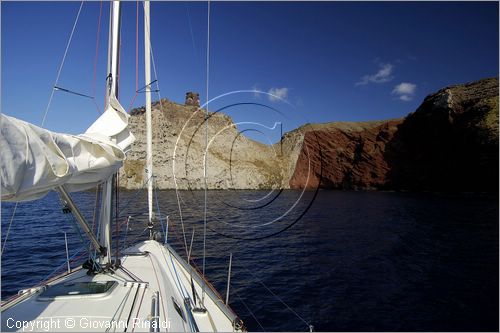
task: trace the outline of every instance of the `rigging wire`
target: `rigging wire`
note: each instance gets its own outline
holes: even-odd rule
[[[11,228],[14,218],[19,202],[16,202],[16,203],[13,210],[7,231],[5,238],[3,241],[2,249],[0,254],[0,258],[3,255],[5,246],[7,242],[7,241]]]
[[[98,219],[97,220],[97,226],[96,238],[99,239],[100,239],[101,223],[102,222],[100,218]],[[92,258],[96,258],[97,256],[97,249],[94,248],[93,253],[94,254],[89,256]],[[97,268],[97,263],[94,259],[93,264],[94,268]],[[102,189],[99,188],[102,186],[99,186],[98,190],[101,190],[100,193],[102,193]],[[101,196],[101,200],[103,200],[103,198],[105,197]]]
[[[190,31],[191,39],[193,47],[193,49],[195,57],[195,59],[197,54],[196,50],[196,46],[193,31],[191,17],[189,9],[189,6],[187,0],[185,3],[188,20],[189,27]]]
[[[205,276],[206,256],[206,241],[207,219],[207,165],[208,143],[208,126],[209,104],[209,80],[210,40],[210,0],[208,0],[207,7],[207,40],[206,63],[206,91],[205,126],[205,143],[204,168],[204,219],[203,242],[203,255],[202,270],[203,276]],[[202,292],[202,304],[204,304],[205,289],[203,285]]]
[[[118,260],[119,256],[119,244],[120,226],[121,226],[119,222],[119,170],[118,170],[115,175],[115,235],[116,239],[115,244],[116,249],[115,250],[115,260]]]
[[[41,280],[38,284],[39,285],[46,281],[47,280],[53,275],[57,272],[67,264],[67,259],[64,259],[64,262],[58,266],[51,272],[42,279]],[[72,260],[79,254],[86,249],[84,248],[86,247],[82,247],[78,249],[77,249],[75,253],[69,258],[71,263],[71,261],[74,261],[78,259]]]
[[[289,310],[300,320],[307,325],[308,328],[311,332],[315,327],[308,322],[294,310],[281,298],[274,292],[260,279],[253,274],[249,269],[244,266],[241,266],[258,282],[273,296]],[[261,324],[251,310],[245,303],[241,297],[240,297],[236,291],[236,288],[233,288],[233,290],[242,303],[244,305],[261,328],[265,331],[264,327]],[[198,267],[195,262],[195,258],[192,256],[191,260],[195,268],[197,268],[198,273],[201,273]],[[173,229],[174,233],[177,237],[179,239],[177,232]],[[212,290],[217,294],[218,294],[216,290]],[[206,280],[203,275],[203,279]],[[230,285],[233,286],[233,284]]]
[[[244,266],[241,266],[257,281],[270,293],[287,308],[298,318],[307,325],[310,330],[312,326],[309,322],[308,322],[295,311],[286,303],[276,294],[269,288],[267,286],[264,282],[257,277],[248,269]]]
[[[96,193],[94,206],[92,222],[92,227],[91,229],[94,234],[96,229],[95,229],[97,217],[97,212],[99,208],[99,202],[100,184],[96,186]],[[91,254],[92,249],[90,244],[89,247],[89,251],[88,249],[89,255],[89,259]]]
[[[95,105],[99,113],[101,113],[101,111],[96,101],[95,102],[96,82],[96,76],[98,57],[99,52],[99,48],[100,34],[101,26],[102,10],[103,4],[102,0],[100,2],[100,8],[99,13],[97,30],[96,37],[96,48],[93,67],[93,71],[92,92],[92,98]]]
[[[152,44],[149,31],[147,31],[148,39],[150,46],[151,58],[153,67],[153,71],[156,83],[158,89],[156,91],[158,98],[161,112],[164,113],[165,111],[160,93],[161,89],[159,85],[157,71]],[[181,225],[183,236],[185,252],[186,252],[186,259],[188,255],[187,239],[186,238],[184,222],[180,201],[180,198],[178,188],[175,189],[178,208],[179,214],[179,218]]]
[[[121,61],[122,57],[121,58],[122,46],[122,26],[123,22],[122,17],[122,11],[120,11],[120,14],[118,30],[118,50],[117,69],[116,78],[113,79],[116,80],[115,96],[118,101],[119,98],[120,76]]]
[[[129,208],[129,203],[134,201],[137,196],[142,193],[146,186],[152,178],[153,177],[149,177],[142,185],[139,189],[137,189],[133,196],[128,199],[125,203],[126,204],[122,204],[123,207],[119,212],[120,215],[124,212],[126,208]]]
[[[282,299],[268,287],[263,281],[258,278],[249,270],[246,267],[242,266],[244,268],[261,284],[263,285],[266,290],[287,308],[299,319],[307,325],[309,330],[312,331],[314,327],[310,324],[302,317],[295,311]],[[248,306],[238,294],[235,287],[233,289],[236,295],[240,300],[245,307],[256,321],[258,325],[262,328],[263,331],[266,331],[255,315]],[[194,255],[190,259],[190,264],[194,266],[200,275],[201,273],[200,268],[196,265]],[[181,241],[180,236],[172,225],[172,230],[177,238],[180,243]],[[218,294],[216,290],[212,289],[216,294]],[[218,297],[222,300],[221,296]],[[233,284],[230,285],[233,286]]]
[[[100,9],[99,13],[97,30],[96,37],[96,48],[94,60],[93,71],[92,93],[93,96],[95,96],[96,88],[96,75],[98,56],[99,47],[100,33],[101,24],[102,10],[102,0],[100,2]]]
[[[150,177],[144,182],[143,182],[142,186],[138,189],[136,191],[125,203],[126,204],[121,204],[122,208],[118,211],[119,216],[120,215],[129,207],[129,203],[135,201],[139,194],[143,193],[142,191],[144,190],[146,186],[152,179],[152,177]],[[129,221],[132,216],[128,216],[127,219],[127,223],[125,235],[122,247],[125,248],[127,244],[128,231],[129,227]],[[146,227],[140,235],[135,237],[133,240],[137,239],[140,236],[148,229]]]
[[[239,295],[239,293],[233,287],[233,291],[234,293],[243,305],[248,311],[253,318],[260,327],[263,330],[261,331],[266,331],[266,330],[260,322],[252,311],[243,300]]]
[[[78,235],[82,244],[87,247],[88,243],[86,243],[84,239],[81,231],[76,220],[76,219],[73,214],[71,214],[71,218],[68,218],[68,221],[71,221],[74,229]]]
[[[130,113],[131,110],[136,98],[137,98],[138,94],[139,76],[139,72],[138,68],[139,68],[138,62],[139,56],[139,27],[138,29],[139,23],[139,1],[136,1],[136,36],[135,43],[136,41],[135,57],[136,55],[135,64],[135,79],[136,77],[135,88],[136,92],[132,99],[127,112]]]
[[[81,230],[76,220],[75,216],[71,213],[71,218],[70,216],[67,220],[72,222],[71,224],[78,235],[82,244],[83,244],[83,248],[88,252],[89,258],[94,259],[92,260],[96,261],[96,251],[92,252],[90,242],[86,242]]]
[[[136,66],[135,71],[136,77],[135,88],[136,86],[136,91],[138,90],[139,78],[139,72],[138,67],[139,67],[138,63],[139,55],[139,27],[138,29],[139,23],[139,1],[137,1],[136,4],[136,50]]]
[[[139,93],[146,93],[146,90],[143,90],[149,87],[153,84],[157,82],[156,78],[155,80],[152,81],[139,89],[136,90],[137,95]],[[150,89],[151,92],[158,92],[158,89],[154,90],[152,90]]]
[[[56,90],[54,87],[58,85],[58,83],[67,54],[73,37],[74,32],[76,28],[79,18],[84,2],[82,0],[75,20],[75,21],[71,32],[66,46],[64,54],[57,73],[56,79],[51,92],[48,103],[46,108],[42,119],[41,125],[43,128],[54,94]]]
[[[156,185],[154,181],[153,183],[154,193],[157,209],[158,216],[158,220],[160,221],[162,231],[165,230],[165,229],[161,213],[161,211],[158,198],[158,191],[155,185]],[[165,236],[166,238],[166,233]]]
[[[56,91],[60,91],[75,95],[82,97],[89,98],[89,99],[93,99],[95,98],[89,95],[84,94],[64,88],[58,86],[54,86],[53,89]]]

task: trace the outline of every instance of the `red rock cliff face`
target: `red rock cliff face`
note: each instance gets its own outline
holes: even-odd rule
[[[328,188],[353,189],[374,189],[383,187],[387,181],[387,174],[389,170],[389,166],[384,156],[387,144],[393,137],[398,125],[402,123],[402,119],[383,122],[359,123],[335,123],[318,126],[312,125],[310,130],[306,130],[302,150],[297,161],[295,171],[290,181],[290,188],[315,188],[319,185]]]
[[[356,123],[335,123],[303,126],[299,130],[304,132],[304,141],[292,176],[289,182],[290,188],[305,188],[368,189],[494,191],[498,191],[498,79],[487,79],[467,84],[445,88],[427,97],[416,111],[405,118],[380,122]]]

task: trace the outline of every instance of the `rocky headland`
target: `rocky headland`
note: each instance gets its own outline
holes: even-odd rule
[[[283,135],[281,143],[266,145],[250,139],[240,133],[229,116],[221,113],[210,113],[208,119],[207,188],[212,189],[327,188],[331,189],[362,190],[498,191],[499,178],[498,95],[499,89],[497,77],[465,84],[447,87],[426,97],[417,110],[400,119],[365,122],[337,122],[305,125]],[[153,104],[153,159],[157,186],[161,189],[204,189],[205,132],[204,111],[194,106],[183,106],[164,99]],[[146,180],[145,117],[143,108],[131,110],[130,124],[136,140],[120,172],[120,186],[130,189],[142,188]]]

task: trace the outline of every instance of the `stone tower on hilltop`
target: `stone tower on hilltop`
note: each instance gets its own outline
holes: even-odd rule
[[[192,92],[188,92],[186,93],[185,104],[187,106],[195,106],[199,107],[200,106],[200,102],[199,93]]]

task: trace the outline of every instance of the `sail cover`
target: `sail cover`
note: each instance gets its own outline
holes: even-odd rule
[[[84,134],[76,135],[64,134],[52,132],[23,121],[2,114],[0,119],[1,189],[1,201],[21,201],[39,199],[56,187],[64,184],[68,191],[80,191],[88,189],[107,179],[120,168],[135,138],[128,128],[128,115],[113,95],[106,110],[90,127]]]

